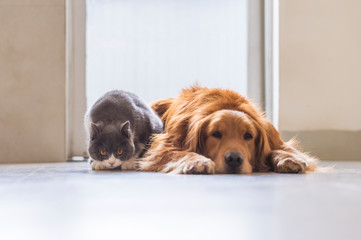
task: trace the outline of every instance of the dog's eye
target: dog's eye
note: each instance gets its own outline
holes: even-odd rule
[[[212,134],[213,137],[220,139],[222,137],[222,133],[218,131],[214,131]]]
[[[246,140],[250,140],[254,137],[249,133],[245,133],[244,135],[244,139]]]

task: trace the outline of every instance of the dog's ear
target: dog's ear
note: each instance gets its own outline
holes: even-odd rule
[[[255,145],[256,143],[255,150],[255,156],[254,162],[255,160],[255,166],[257,170],[262,172],[264,171],[268,171],[271,169],[271,165],[269,161],[269,157],[271,153],[272,149],[267,132],[267,130],[264,125],[254,120],[253,122],[255,127],[256,127],[258,134],[257,138],[255,140]]]
[[[262,119],[257,122],[255,120],[255,125],[258,131],[258,136],[256,140],[256,155],[255,157],[256,167],[258,171],[267,171],[271,170],[273,166],[271,162],[271,153],[273,150],[280,149],[284,144],[281,138],[280,134],[275,128],[267,119]]]
[[[188,127],[188,132],[185,139],[183,144],[184,148],[188,150],[188,151],[195,152],[203,155],[203,151],[205,146],[206,135],[205,130],[209,123],[209,118],[205,117],[198,117],[198,119],[192,119],[191,123]]]
[[[173,102],[174,99],[172,98],[167,98],[169,99],[164,99],[155,101],[151,103],[151,108],[157,113],[160,118],[163,118],[164,113],[168,110],[170,106]],[[163,121],[166,119],[162,119]]]

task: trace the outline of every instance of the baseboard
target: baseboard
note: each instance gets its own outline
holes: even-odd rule
[[[304,148],[304,150],[309,152],[313,155],[317,157],[322,160],[352,161],[356,161],[361,160],[361,131],[352,131],[330,130],[324,130],[320,131],[281,131],[282,138],[286,141],[294,137],[299,141]]]

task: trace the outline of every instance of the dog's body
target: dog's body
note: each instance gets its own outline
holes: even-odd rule
[[[164,132],[155,136],[152,145],[140,163],[140,170],[147,171],[155,171],[169,173],[250,173],[256,171],[273,171],[281,173],[301,173],[314,170],[316,166],[315,159],[293,147],[292,144],[283,142],[278,131],[274,127],[251,102],[235,92],[228,90],[195,87],[185,90],[176,98],[161,100],[153,103],[152,107],[164,121]]]

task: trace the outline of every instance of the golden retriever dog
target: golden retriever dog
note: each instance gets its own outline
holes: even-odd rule
[[[272,171],[280,173],[303,173],[314,170],[316,166],[316,160],[299,150],[290,142],[283,142],[278,131],[274,127],[256,107],[246,98],[233,91],[220,89],[209,89],[196,86],[185,90],[176,98],[160,100],[153,103],[152,107],[164,121],[164,133],[155,135],[150,148],[140,162],[140,171],[152,171],[168,173],[194,174],[199,173],[205,174],[246,173]]]

